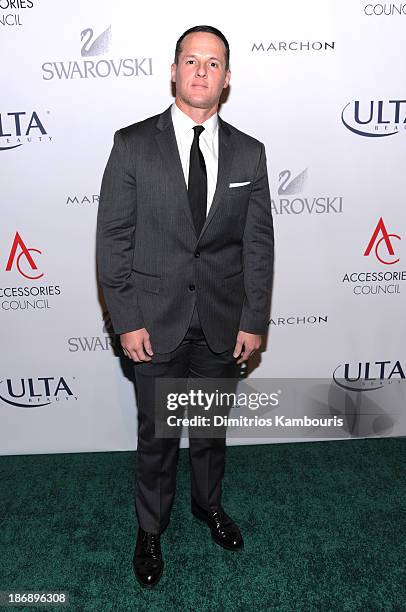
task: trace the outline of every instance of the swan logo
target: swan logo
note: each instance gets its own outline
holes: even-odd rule
[[[333,379],[336,384],[342,388],[353,391],[373,391],[382,388],[387,381],[391,381],[391,383],[400,382],[405,379],[404,370],[399,360],[395,362],[389,361],[377,361],[373,362],[360,362],[355,366],[349,363],[341,364],[335,368],[333,375]]]
[[[382,137],[394,135],[399,133],[399,131],[406,128],[406,100],[386,100],[370,101],[367,103],[356,100],[353,102],[349,102],[343,109],[341,115],[342,122],[346,128],[356,135],[367,137]]]
[[[111,316],[107,310],[105,310],[102,315],[103,327],[102,329],[103,333],[109,334],[113,335],[114,333],[113,325],[111,320]]]
[[[395,251],[391,241],[391,239],[401,240],[401,237],[397,234],[390,234],[388,233],[382,217],[381,216],[374,230],[370,240],[365,250],[364,255],[366,257],[370,256],[372,250],[375,245],[374,254],[379,262],[385,265],[393,265],[399,262],[400,258],[395,255]],[[381,238],[377,238],[381,235]]]
[[[322,214],[339,213],[343,212],[343,196],[297,196],[297,194],[303,194],[308,180],[308,169],[306,168],[297,174],[292,174],[291,170],[287,169],[282,170],[279,174],[279,185],[277,191],[279,198],[278,200],[271,199],[272,211],[278,215]]]
[[[18,111],[14,112],[0,113],[0,151],[11,150],[19,147],[26,143],[51,141],[52,137],[48,135],[43,120],[41,120],[37,112]]]
[[[15,380],[10,378],[0,381],[0,400],[6,404],[20,408],[37,408],[47,406],[54,402],[79,399],[71,390],[72,382],[69,386],[65,376],[56,377],[51,376],[49,377],[36,377],[22,378]],[[71,378],[75,381],[75,376]]]
[[[106,30],[99,35],[94,41],[93,39],[94,33],[92,28],[87,28],[81,32],[81,41],[84,42],[81,49],[81,57],[89,57],[101,55],[106,53],[110,50],[111,44],[111,25]]]
[[[7,272],[11,271],[14,263],[20,275],[29,280],[36,280],[43,277],[44,273],[39,271],[37,264],[32,253],[36,253],[36,258],[43,253],[42,251],[36,248],[28,248],[18,232],[16,232],[5,269]],[[20,251],[18,255],[17,254],[18,248]]]
[[[306,183],[308,179],[308,170],[306,167],[304,170],[292,178],[292,174],[290,170],[286,169],[279,173],[279,180],[278,195],[290,195],[302,192]]]
[[[44,62],[42,66],[42,80],[50,80],[57,79],[62,80],[122,77],[152,76],[152,57],[135,58],[131,57],[119,58],[98,58],[109,53],[112,45],[112,35],[111,26],[109,26],[96,37],[93,29],[88,27],[80,32],[80,54],[82,58],[87,58],[80,61],[75,60],[67,61]]]

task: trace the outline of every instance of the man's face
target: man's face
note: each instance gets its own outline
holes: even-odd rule
[[[230,70],[226,70],[225,46],[219,37],[213,34],[204,32],[196,32],[187,35],[182,42],[182,50],[179,57],[177,66],[174,62],[171,67],[171,77],[176,86],[176,96],[185,104],[195,108],[209,109],[217,105],[221,94],[222,90],[228,86],[231,74]]]

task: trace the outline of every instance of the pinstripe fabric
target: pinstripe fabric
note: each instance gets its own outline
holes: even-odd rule
[[[154,352],[172,352],[185,336],[194,306],[197,301],[201,324],[210,348],[217,353],[233,347],[238,329],[263,335],[267,331],[272,286],[274,238],[265,149],[262,143],[238,130],[219,117],[219,159],[217,185],[212,204],[200,235],[196,235],[187,195],[187,191],[169,107],[163,113],[118,130],[115,134],[113,147],[102,179],[97,223],[96,248],[98,275],[115,332],[119,334],[144,327],[149,331]],[[249,182],[249,184],[230,188],[229,183]]]

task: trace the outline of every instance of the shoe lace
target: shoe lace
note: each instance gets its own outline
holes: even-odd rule
[[[158,535],[151,533],[146,532],[143,536],[144,544],[146,549],[151,556],[151,557],[158,558],[160,554],[160,540]]]
[[[212,520],[214,521],[216,529],[219,531],[224,532],[224,526],[225,514],[224,512],[221,508],[211,513]]]

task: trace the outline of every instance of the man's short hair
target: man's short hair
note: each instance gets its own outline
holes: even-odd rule
[[[174,63],[178,65],[179,56],[182,50],[182,42],[185,37],[189,34],[197,32],[205,32],[213,34],[220,38],[223,43],[225,47],[226,64],[225,69],[228,70],[229,68],[230,52],[229,44],[226,38],[222,32],[216,28],[212,26],[204,25],[198,25],[190,28],[183,33],[179,38],[176,43]]]

